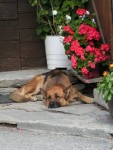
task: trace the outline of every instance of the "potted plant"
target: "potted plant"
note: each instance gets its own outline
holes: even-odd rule
[[[109,69],[110,67],[110,71],[109,72],[105,71],[103,74],[103,77],[97,85],[97,90],[99,93],[100,95],[100,92],[102,96],[104,101],[107,103],[108,103],[108,105],[109,111],[112,117],[113,117],[113,71],[112,73],[113,69],[113,64],[110,64]]]
[[[66,0],[67,1],[61,0],[29,0],[29,1],[31,5],[36,7],[37,9],[37,34],[41,37],[39,38],[45,39],[46,57],[47,59],[48,69],[53,69],[57,67],[68,68],[68,69],[71,68],[70,62],[65,54],[64,46],[63,45],[59,36],[62,32],[62,28],[64,25],[68,25],[71,21],[73,17],[76,7],[85,7],[85,6],[88,1],[88,0]]]
[[[99,77],[99,70],[97,70],[101,68],[97,68],[101,65],[104,66],[108,66],[110,57],[110,52],[109,45],[105,43],[103,45],[101,38],[101,36],[98,30],[94,17],[95,17],[93,13],[90,13],[87,9],[79,7],[77,7],[74,14],[72,19],[68,25],[63,26],[63,30],[62,34],[64,37],[63,43],[65,48],[66,53],[71,62],[72,66],[73,69],[80,75],[84,78],[88,79],[97,77],[98,75]]]

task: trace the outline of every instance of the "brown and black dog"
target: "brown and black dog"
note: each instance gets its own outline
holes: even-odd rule
[[[91,103],[93,102],[93,98],[88,97],[84,95],[74,87],[72,85],[69,78],[66,74],[65,72],[55,69],[57,70],[53,70],[46,74],[38,75],[33,78],[29,83],[23,86],[19,89],[11,93],[9,97],[12,100],[18,102],[32,101],[36,101],[37,100],[37,96],[41,91],[41,93],[43,96],[43,100],[45,105],[50,108],[55,108],[69,105],[69,103],[70,103],[78,99],[78,98],[84,102],[87,103]]]

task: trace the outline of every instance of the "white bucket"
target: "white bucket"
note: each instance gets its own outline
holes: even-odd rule
[[[68,59],[66,53],[65,55],[65,51],[62,41],[61,43],[61,39],[60,36],[47,36],[45,40],[46,56],[48,69],[53,69],[60,68],[64,69],[64,68],[68,70],[71,69],[71,63]]]

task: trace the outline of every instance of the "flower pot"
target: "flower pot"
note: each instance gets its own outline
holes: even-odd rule
[[[112,100],[108,102],[109,111],[112,118],[113,118],[113,98],[112,96]]]
[[[87,79],[91,79],[100,77],[100,72],[99,67],[97,67],[91,70],[90,71],[87,75],[84,75],[84,78]]]
[[[69,70],[70,68],[71,70],[71,63],[68,59],[65,53],[65,51],[62,41],[61,43],[61,39],[60,36],[47,36],[45,40],[46,57],[47,61],[47,65],[48,69],[52,69],[61,68],[65,69],[64,68]]]

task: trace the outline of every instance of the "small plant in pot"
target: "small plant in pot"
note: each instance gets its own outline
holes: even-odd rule
[[[97,85],[97,90],[99,91],[99,95],[101,93],[103,97],[103,101],[104,99],[107,104],[108,102],[109,111],[113,119],[113,71],[112,73],[113,69],[113,64],[110,64],[109,68],[110,68],[109,72],[105,71],[103,74],[103,78],[101,80]]]

